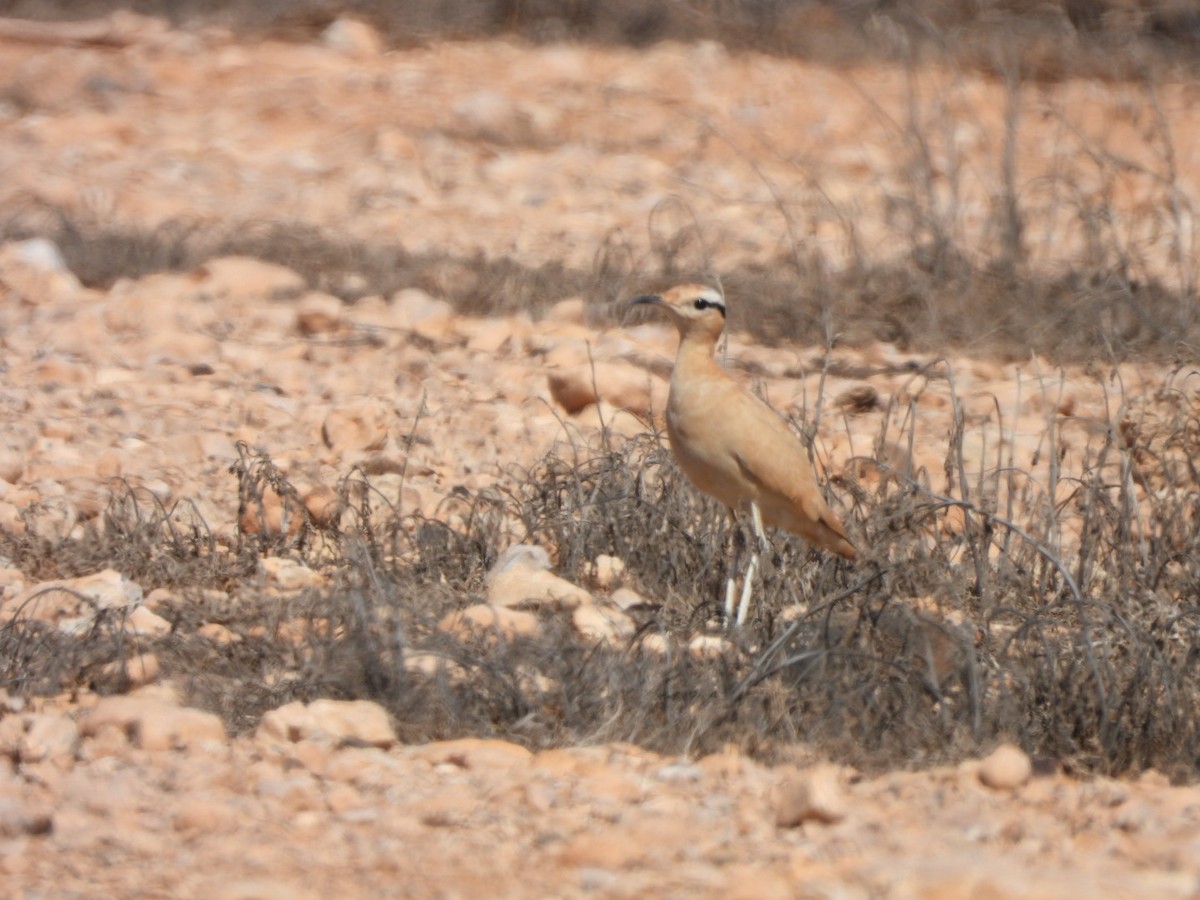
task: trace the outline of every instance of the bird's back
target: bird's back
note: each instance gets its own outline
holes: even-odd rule
[[[765,524],[795,533],[816,545],[850,559],[856,555],[840,521],[821,496],[804,445],[779,414],[740,385],[708,353],[690,353],[682,346],[672,378],[667,414],[668,438],[681,468],[697,488],[731,508],[744,509],[756,502]]]

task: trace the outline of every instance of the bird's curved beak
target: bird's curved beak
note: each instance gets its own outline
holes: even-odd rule
[[[653,294],[642,295],[636,296],[629,301],[629,306],[642,305],[660,305],[665,303],[661,295]]]
[[[653,294],[637,295],[630,300],[625,309],[625,314],[622,319],[623,323],[627,322],[635,307],[645,305],[656,306],[669,313],[674,313],[674,311],[661,295]]]

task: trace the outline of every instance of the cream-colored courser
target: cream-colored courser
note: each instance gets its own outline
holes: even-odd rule
[[[666,312],[680,333],[680,344],[671,378],[666,417],[669,443],[680,466],[696,488],[727,506],[731,512],[749,511],[760,546],[766,545],[763,525],[782,528],[847,559],[855,559],[856,551],[843,526],[821,495],[804,444],[777,412],[734,380],[714,358],[715,347],[725,326],[726,307],[720,294],[709,287],[683,284],[661,294],[637,296],[630,305],[649,305]],[[736,625],[744,623],[758,561],[758,551],[751,557],[736,614]],[[731,572],[726,591],[726,615],[733,618],[734,581]]]

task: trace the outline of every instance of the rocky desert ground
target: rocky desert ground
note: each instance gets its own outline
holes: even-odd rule
[[[493,39],[390,48],[366,25],[344,18],[307,43],[122,15],[83,23],[0,22],[0,199],[7,242],[0,247],[0,647],[0,884],[10,897],[1066,897],[1200,896],[1200,786],[1197,782],[1195,483],[1194,209],[1200,178],[1197,85],[1181,77],[1148,84],[1070,78],[1014,88],[1003,77],[932,64],[829,69],[794,59],[670,41],[643,48]],[[857,570],[778,536],[757,626],[738,635],[705,610],[703,593],[723,577],[723,519],[685,487],[656,443],[676,337],[664,322],[624,314],[628,297],[685,276],[729,284],[728,367],[810,436],[833,502],[865,553]],[[772,641],[828,597],[878,570],[883,580],[847,593],[881,633],[897,614],[926,637],[879,668],[844,653],[870,729],[810,729],[786,679],[803,652],[767,680]],[[1018,232],[1022,270],[1063,284],[1056,316],[1032,315],[999,266],[993,299],[964,296],[933,310],[915,300],[872,318],[870,290],[817,312],[806,295],[866,260],[885,269],[949,240],[965,258],[996,254]],[[614,698],[606,723],[584,718],[589,696],[629,696],[590,672],[681,673],[743,710],[731,721],[694,698],[646,729]],[[1058,353],[1041,328],[1159,335],[1145,353]],[[628,463],[642,514],[609,513],[580,487],[610,490],[621,469],[579,474],[612,459]],[[812,274],[787,304],[734,290],[789,267]],[[469,707],[464,698],[489,678],[512,689],[510,705]],[[1176,318],[1147,324],[1141,290],[1153,282]],[[369,247],[390,247],[402,271],[381,274]],[[1099,707],[1062,710],[1078,685]],[[1098,313],[1086,297],[1111,288],[1118,299]],[[546,657],[505,656],[524,641]],[[894,679],[894,695],[861,685]]]

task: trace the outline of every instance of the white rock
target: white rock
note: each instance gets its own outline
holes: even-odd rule
[[[357,58],[366,58],[380,55],[384,50],[384,43],[378,32],[369,24],[347,16],[339,16],[321,34],[321,43],[329,49],[347,56]]]
[[[50,714],[37,714],[27,717],[25,732],[18,745],[18,755],[23,764],[73,756],[79,744],[80,736],[76,723],[66,716]]]
[[[261,738],[292,743],[308,740],[323,740],[341,744],[345,743],[374,746],[383,749],[391,747],[397,739],[386,710],[378,704],[368,701],[342,701],[323,699],[307,704],[297,701],[268,712],[263,717],[256,734]]]
[[[506,639],[537,634],[540,630],[540,622],[536,616],[529,612],[483,604],[476,604],[460,611],[455,611],[443,617],[438,626],[441,631],[455,635],[461,639],[465,639],[477,634],[500,635]]]
[[[574,415],[602,399],[615,409],[628,411],[643,416],[648,415],[654,410],[664,410],[668,389],[666,382],[642,369],[632,365],[598,362],[551,370],[547,375],[548,385],[551,396],[568,414]]]
[[[336,331],[340,325],[343,309],[342,301],[337,297],[321,292],[308,292],[296,303],[296,322],[298,330],[305,335],[321,334]]]
[[[225,742],[226,733],[220,718],[214,714],[195,709],[181,707],[152,696],[106,696],[80,721],[80,729],[85,737],[92,737],[111,727],[120,730],[130,742],[146,750],[163,750],[192,747],[204,742]]]
[[[18,616],[57,623],[61,629],[70,631],[85,630],[101,610],[139,607],[144,599],[141,587],[115,570],[107,569],[91,575],[70,579],[35,584],[0,605],[0,621]]]
[[[488,600],[493,606],[509,608],[525,608],[574,609],[592,602],[591,594],[584,589],[546,570],[517,567],[497,573],[488,580]]]
[[[484,88],[464,95],[453,104],[452,111],[467,127],[497,135],[505,135],[516,125],[517,113],[516,108],[508,92],[490,88]]]
[[[627,588],[618,588],[611,593],[610,598],[610,602],[615,606],[623,611],[628,611],[636,608],[650,605],[650,601],[645,598],[634,590]]]
[[[847,815],[847,804],[841,784],[838,768],[828,764],[822,764],[793,774],[787,778],[779,788],[776,804],[776,823],[779,828],[790,828],[811,821],[829,824],[842,820]]]
[[[488,577],[491,578],[500,573],[520,568],[529,570],[550,569],[552,564],[548,552],[541,546],[530,544],[516,544],[510,546],[503,551],[489,571]]]
[[[147,636],[161,636],[170,632],[172,627],[170,622],[145,606],[139,606],[128,614],[125,621],[125,633]]]
[[[722,656],[732,649],[732,643],[722,636],[716,635],[697,635],[688,642],[688,650],[694,656],[701,658],[714,658]]]
[[[443,335],[448,329],[455,316],[453,306],[446,301],[436,299],[424,291],[417,288],[407,288],[399,291],[391,297],[392,316],[395,326],[413,331],[428,337],[437,337]]]
[[[328,413],[322,425],[322,438],[327,446],[336,452],[361,451],[374,451],[382,449],[386,445],[389,434],[389,426],[395,414],[383,403],[371,400],[362,400],[337,406]]]
[[[322,580],[321,575],[298,561],[282,557],[265,557],[260,560],[260,566],[263,572],[270,580],[272,584],[284,590],[296,590],[320,584]]]
[[[978,778],[985,786],[998,790],[1006,790],[1019,787],[1028,782],[1032,774],[1032,763],[1027,754],[1015,745],[1006,743],[998,747],[981,762],[978,771]]]
[[[632,636],[636,629],[634,622],[620,610],[589,603],[575,609],[572,615],[572,621],[577,631],[586,639],[611,644],[618,644]]]
[[[600,589],[608,589],[620,581],[625,571],[625,563],[619,558],[605,554],[600,554],[593,563],[591,573],[593,583]]]
[[[240,303],[248,301],[268,299],[286,299],[298,296],[307,286],[302,276],[288,268],[253,258],[236,256],[218,258],[206,262],[196,271],[195,275],[203,292],[221,300],[230,300]]]
[[[33,238],[10,244],[14,259],[19,260],[33,268],[48,272],[65,273],[71,272],[58,246],[51,240],[44,238]]]

